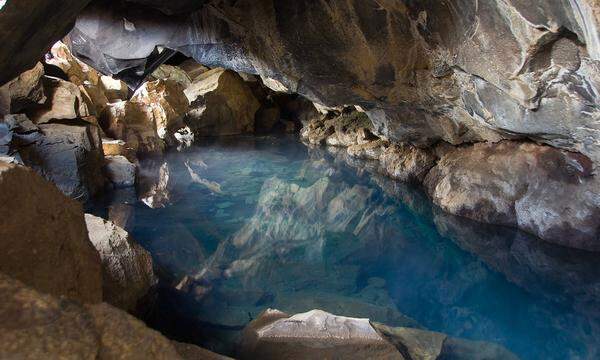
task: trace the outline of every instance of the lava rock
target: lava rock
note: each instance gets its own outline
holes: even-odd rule
[[[103,300],[119,308],[129,311],[135,310],[137,303],[157,281],[154,275],[151,255],[133,240],[125,230],[108,221],[90,214],[85,214],[85,220],[91,242],[99,252],[102,263],[103,273]]]
[[[201,74],[189,88],[185,89],[185,94],[192,105],[186,116],[186,123],[194,132],[198,136],[214,136],[235,135],[254,132],[255,114],[261,106],[254,96],[251,90],[240,76],[233,72],[221,68],[217,68]]]
[[[17,279],[42,292],[60,296],[64,296],[84,302],[99,302],[102,298],[102,280],[100,259],[88,237],[81,204],[64,196],[57,188],[30,169],[20,166],[0,162],[0,201],[3,205],[0,209],[0,271]]]

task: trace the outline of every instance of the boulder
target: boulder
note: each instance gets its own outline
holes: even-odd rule
[[[94,69],[73,56],[70,50],[62,41],[59,41],[54,44],[45,58],[44,63],[55,66],[61,69],[67,77],[70,82],[78,86],[88,84],[98,86],[101,75]]]
[[[592,165],[590,160],[582,155],[531,143],[505,141],[495,144],[479,144],[454,150],[443,156],[424,179],[427,191],[435,203],[448,212],[483,222],[519,227],[547,241],[562,245],[586,250],[599,251],[600,247],[600,182],[597,176],[592,175]]]
[[[70,82],[65,81],[61,79],[47,76],[42,78],[47,94],[47,101],[41,106],[27,110],[30,120],[37,124],[46,123],[55,120],[72,120],[90,116],[91,114],[78,86]]]
[[[186,72],[188,76],[192,82],[196,80],[200,75],[210,70],[210,69],[203,65],[198,63],[192,59],[188,59],[178,65],[179,68]]]
[[[102,138],[102,146],[105,156],[124,156],[128,159],[133,163],[137,162],[134,150],[129,147],[125,141],[106,138]]]
[[[235,135],[253,132],[255,115],[260,106],[249,87],[240,76],[231,71],[220,68],[216,68],[200,75],[191,86],[185,89],[185,94],[191,103],[190,110],[186,116],[186,122],[197,136],[216,136]]]
[[[119,308],[129,311],[135,310],[137,303],[157,281],[154,275],[151,255],[133,240],[125,230],[108,221],[90,214],[85,214],[85,220],[90,240],[98,251],[102,262],[103,276],[103,300]]]
[[[104,169],[107,177],[117,189],[118,188],[135,186],[136,166],[128,160],[125,156],[116,155],[114,156],[105,156],[105,161],[106,161]]]
[[[18,113],[31,106],[42,104],[46,101],[46,98],[42,82],[42,78],[44,74],[44,69],[42,64],[38,62],[32,69],[24,72],[17,77],[0,88],[0,92],[5,94],[1,95],[6,103],[0,108],[0,115],[12,113]]]
[[[15,135],[17,139],[18,152],[26,165],[31,167],[47,179],[56,184],[61,191],[70,197],[84,201],[94,196],[103,188],[105,179],[102,175],[102,169],[104,161],[99,127],[81,122],[76,125],[52,124],[45,124],[39,125],[40,131]]]
[[[105,95],[111,103],[112,102],[126,100],[129,98],[129,90],[126,83],[120,80],[114,78],[110,76],[100,76],[100,85]]]
[[[170,65],[163,64],[158,67],[149,77],[150,81],[159,80],[171,80],[180,84],[184,89],[190,86],[192,82],[189,74],[184,70],[179,67]]]
[[[227,359],[218,355],[192,345],[182,344],[175,345],[158,332],[147,327],[144,323],[123,311],[104,303],[93,305],[83,305],[64,299],[42,294],[7,276],[0,273],[0,358],[14,359],[66,358],[107,360],[111,359],[177,359],[198,360],[200,355],[207,359]]]
[[[189,103],[184,93],[184,87],[178,82],[171,80],[158,80],[145,83],[135,92],[130,101],[144,111],[154,124],[159,138],[164,140],[171,145],[177,142],[174,135],[179,129],[184,128],[183,118],[189,107]]]
[[[275,106],[267,107],[262,106],[257,112],[255,118],[255,129],[256,133],[268,133],[274,130],[275,126],[280,122],[281,112],[279,108]]]
[[[100,118],[100,124],[108,137],[124,141],[133,153],[162,153],[166,145],[162,139],[158,136],[152,117],[148,117],[149,113],[142,107],[135,103],[127,101],[119,101],[108,105]]]
[[[64,296],[84,302],[99,302],[102,298],[102,279],[100,259],[88,237],[81,204],[62,194],[57,188],[30,169],[20,166],[0,162],[0,256],[0,271],[17,279],[42,292],[60,296]],[[3,320],[3,324],[13,324]],[[0,301],[5,306],[7,301]]]
[[[333,358],[356,359],[404,359],[394,346],[382,338],[371,326],[368,319],[359,319],[337,316],[318,310],[292,316],[278,311],[269,309],[264,312],[256,319],[251,322],[244,331],[242,348],[239,355],[243,359],[316,359]]]
[[[406,144],[400,145],[391,145],[384,150],[379,158],[382,172],[388,176],[394,179],[407,182],[421,183],[429,171],[436,164],[437,158],[429,149],[422,149]]]

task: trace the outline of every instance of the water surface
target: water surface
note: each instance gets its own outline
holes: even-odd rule
[[[375,164],[346,158],[344,150],[308,148],[292,137],[231,138],[168,154],[165,158],[142,161],[140,189],[117,191],[95,204],[92,211],[121,223],[152,254],[162,284],[154,307],[147,315],[149,324],[182,341],[194,342],[217,351],[231,353],[243,327],[266,308],[276,308],[293,314],[318,308],[340,315],[364,317],[393,326],[420,327],[470,339],[499,342],[523,359],[600,359],[600,267],[595,254],[555,247],[516,230],[484,225],[451,216],[432,206],[421,189],[378,176]]]

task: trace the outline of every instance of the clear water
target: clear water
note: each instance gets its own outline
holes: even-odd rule
[[[152,253],[162,283],[154,305],[146,316],[151,325],[181,341],[194,342],[217,351],[231,353],[244,325],[266,308],[276,308],[293,314],[318,308],[340,315],[365,317],[394,326],[417,326],[469,339],[499,342],[523,359],[599,359],[600,355],[600,271],[598,255],[552,246],[515,230],[484,225],[447,215],[433,207],[420,189],[386,179],[372,170],[374,164],[345,158],[344,151],[308,148],[292,137],[267,137],[259,138],[233,138],[142,162],[140,189],[118,191],[96,203],[91,211],[119,222],[133,234],[134,238]]]

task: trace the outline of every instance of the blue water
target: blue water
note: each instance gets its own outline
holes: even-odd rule
[[[141,165],[139,189],[116,191],[94,205],[93,211],[116,221],[129,230],[137,241],[152,253],[161,284],[155,302],[146,315],[148,323],[178,340],[197,343],[214,350],[232,354],[241,329],[267,307],[295,313],[318,308],[340,315],[364,317],[393,326],[414,326],[447,333],[453,336],[500,343],[523,359],[600,359],[600,270],[598,255],[552,246],[516,230],[483,225],[445,214],[431,204],[420,188],[389,180],[377,174],[375,164],[347,158],[341,150],[306,147],[293,137],[230,138],[166,155],[164,159],[147,159]]]

